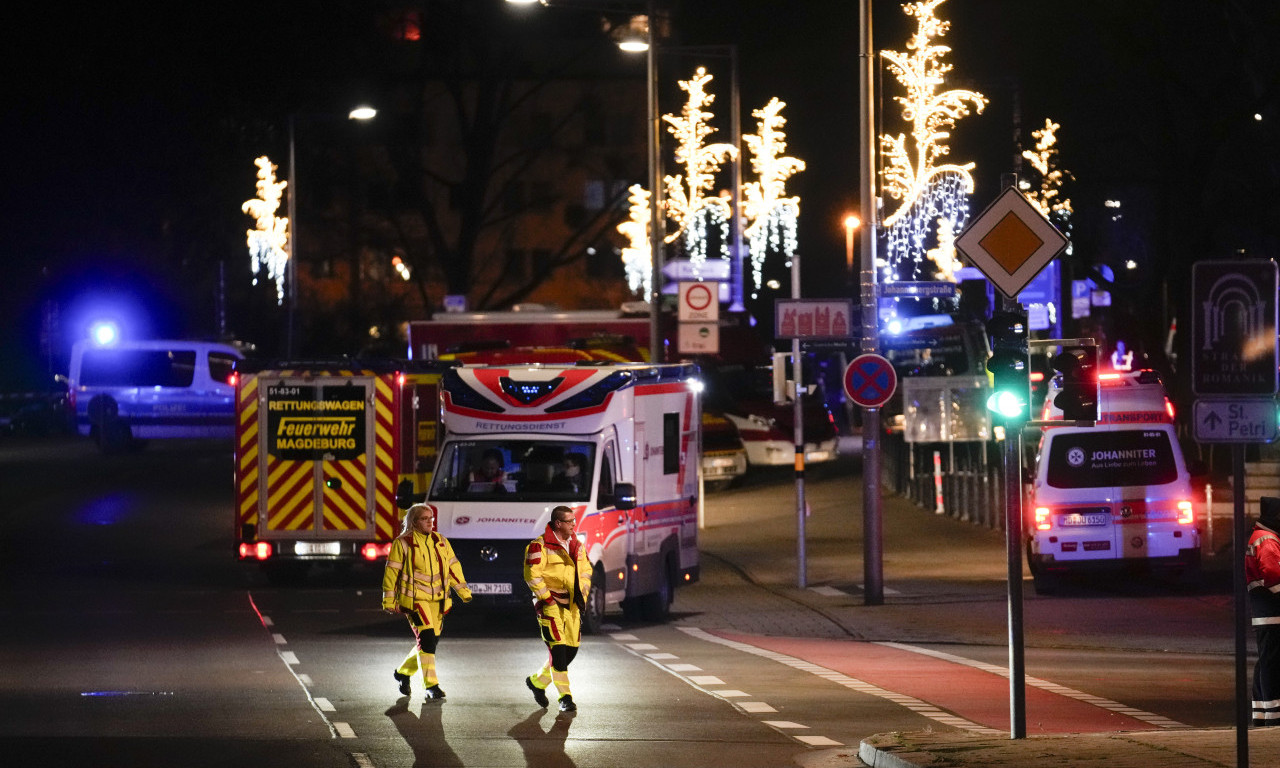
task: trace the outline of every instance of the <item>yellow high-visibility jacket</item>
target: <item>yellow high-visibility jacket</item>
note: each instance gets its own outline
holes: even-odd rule
[[[543,535],[529,543],[526,548],[523,572],[525,581],[534,596],[535,603],[542,605],[558,604],[566,607],[574,604],[580,609],[585,609],[585,601],[591,587],[591,567],[586,555],[585,546],[575,537],[570,539],[568,550],[562,545],[548,525]]]
[[[433,532],[428,536],[416,531],[411,536],[412,547],[406,537],[398,537],[393,542],[387,558],[382,585],[382,608],[389,610],[397,609],[398,602],[397,584],[403,569],[407,569],[404,585],[411,585],[414,606],[426,607],[437,618],[447,613],[452,606],[451,589],[466,603],[472,597],[461,567],[448,540],[437,532]]]

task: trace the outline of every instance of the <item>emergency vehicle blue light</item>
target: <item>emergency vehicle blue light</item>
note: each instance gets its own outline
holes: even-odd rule
[[[630,371],[616,371],[584,390],[560,402],[545,409],[546,413],[561,412],[592,407],[602,404],[610,393],[621,388],[630,382],[633,377]]]
[[[503,376],[500,380],[500,385],[504,392],[522,404],[528,405],[551,394],[564,381],[563,376],[544,381],[519,381]]]
[[[115,322],[109,321],[98,321],[93,324],[90,329],[90,336],[93,341],[100,346],[108,346],[116,343],[119,339],[119,329]]]

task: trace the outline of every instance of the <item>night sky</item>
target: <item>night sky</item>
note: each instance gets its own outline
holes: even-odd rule
[[[80,318],[75,298],[87,282],[125,299],[143,293],[157,308],[142,333],[207,335],[213,331],[207,265],[242,247],[246,221],[234,217],[245,195],[244,169],[258,147],[283,158],[283,117],[293,104],[344,103],[366,85],[361,52],[375,37],[366,10],[392,4],[350,1],[319,4],[218,2],[205,4],[48,4],[5,13],[11,44],[5,48],[6,114],[2,130],[3,163],[0,314],[0,389],[16,387],[50,367],[39,355],[41,306],[52,298],[63,308],[55,357],[64,354]],[[1078,246],[1099,259],[1121,247],[1145,254],[1148,270],[1188,270],[1191,261],[1236,253],[1275,257],[1280,177],[1274,150],[1280,137],[1280,4],[1269,0],[1072,0],[948,0],[939,14],[952,22],[949,84],[981,90],[991,101],[984,113],[961,120],[954,131],[951,160],[978,162],[975,211],[999,191],[999,176],[1014,169],[1017,128],[1026,143],[1047,117],[1060,123],[1061,161],[1075,176]],[[775,95],[787,103],[789,151],[809,165],[790,188],[802,198],[801,248],[806,264],[806,294],[826,296],[844,261],[842,215],[857,203],[857,2],[853,0],[685,0],[672,11],[677,44],[738,44],[745,129],[752,130],[749,112]],[[901,50],[913,25],[896,3],[875,1],[876,47]],[[1101,201],[1114,196],[1135,200],[1131,230],[1118,237],[1101,231]],[[883,131],[906,130],[890,98],[900,90],[887,73],[880,79]],[[209,217],[209,209],[230,210],[230,217]]]

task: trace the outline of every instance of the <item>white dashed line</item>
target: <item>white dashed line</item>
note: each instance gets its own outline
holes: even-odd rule
[[[1120,713],[1162,728],[1187,728],[1188,726],[1166,717],[1118,703],[1095,695],[1085,693],[1054,683],[1027,675],[1025,679],[1026,684],[1054,693],[1094,705],[1106,710]],[[894,642],[880,642],[879,645],[920,654],[971,667],[1007,678],[1010,670],[1004,667],[974,660],[939,651]]]
[[[743,711],[753,713],[776,712],[776,709],[764,702],[749,701],[747,702],[741,702],[737,704]]]
[[[312,679],[306,674],[298,674],[297,677],[303,685],[308,687],[312,685]]]
[[[650,643],[630,643],[626,645],[633,650],[640,651],[650,651],[657,650],[657,646]]]
[[[828,586],[819,586],[817,587],[811,587],[810,590],[820,595],[831,597],[850,597],[851,595],[841,590]]]
[[[319,697],[315,697],[315,701],[320,710],[327,712],[333,712],[337,710],[332,703],[327,698]]]
[[[338,734],[343,738],[351,739],[358,738],[350,725],[344,722],[335,722],[333,725]]]
[[[284,645],[288,643],[282,634],[272,634],[273,641],[278,645]]]
[[[747,697],[751,694],[749,694],[740,690],[732,689],[725,689],[723,690],[718,690],[714,691],[715,695],[725,698],[738,698]]]
[[[805,671],[853,690],[895,702],[933,720],[965,730],[986,735],[1000,735],[1006,732],[975,723],[942,711],[932,705],[917,699],[883,689],[863,681],[789,655],[766,650],[748,644],[721,638],[698,628],[679,627],[680,631],[700,639],[773,660],[801,671]],[[724,696],[725,692],[717,690],[716,695]]]
[[[656,660],[669,660],[678,659],[678,656],[670,653],[660,652],[653,653],[646,653],[645,655],[649,658]]]
[[[286,664],[291,666],[301,664],[295,653],[291,651],[285,651],[280,653],[281,658]]]
[[[719,677],[708,675],[702,675],[698,676],[691,676],[690,678],[696,685],[709,686],[724,685],[724,683]]]
[[[356,764],[357,768],[375,768],[374,764],[367,754],[363,753],[352,753],[351,756]]]
[[[817,747],[820,746],[845,746],[840,742],[836,741],[824,736],[794,736],[797,740],[809,745]]]
[[[808,729],[809,726],[789,721],[774,721],[764,720],[763,723],[779,729]]]
[[[620,642],[625,641],[635,641],[639,639],[636,635],[628,633],[616,633],[611,635],[612,639]]]
[[[683,663],[681,664],[670,664],[665,667],[674,672],[694,672],[701,671],[701,668],[695,665]]]

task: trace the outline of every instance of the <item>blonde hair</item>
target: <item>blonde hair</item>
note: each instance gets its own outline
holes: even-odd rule
[[[413,505],[407,509],[404,517],[400,534],[401,537],[410,537],[415,530],[414,526],[418,518],[425,514],[433,516],[437,515],[437,510],[432,505],[424,503],[419,503]]]

